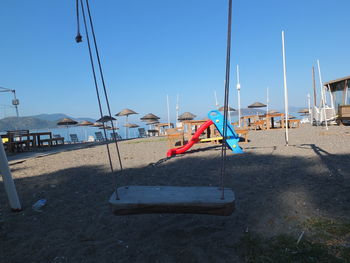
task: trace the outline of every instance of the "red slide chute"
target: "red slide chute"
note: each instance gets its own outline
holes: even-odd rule
[[[196,143],[199,141],[199,138],[202,133],[211,125],[213,124],[213,122],[212,120],[208,120],[208,121],[201,125],[199,128],[188,142],[188,143],[183,146],[176,148],[175,148],[168,150],[167,155],[167,157],[169,157],[186,152],[189,149]]]

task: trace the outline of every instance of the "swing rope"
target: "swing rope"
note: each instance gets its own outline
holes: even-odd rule
[[[227,146],[226,148],[227,130],[228,108],[229,91],[230,73],[230,67],[231,45],[231,35],[232,13],[232,0],[229,0],[228,21],[227,42],[226,65],[225,87],[224,108],[224,112],[223,137],[221,151],[221,161],[222,159],[221,166],[220,186],[221,188],[221,199],[225,199],[224,190],[224,177],[226,169],[226,154]]]
[[[117,151],[120,168],[121,172],[123,169],[119,149],[116,137],[114,125],[112,119],[109,103],[104,80],[104,77],[100,60],[98,50],[96,39],[93,28],[91,14],[88,3],[88,0],[86,0],[87,8],[89,16],[90,24],[94,40],[95,50],[98,61],[101,79],[103,83],[104,92],[107,105],[108,106],[109,116],[111,119],[111,123],[113,135],[113,139],[115,143]],[[84,26],[87,40],[90,60],[93,76],[98,102],[101,119],[103,117],[103,113],[100,95],[97,80],[94,61],[93,58],[92,51],[89,34],[87,26],[85,13],[84,8],[83,0],[80,0],[81,10],[83,17]],[[114,172],[110,151],[108,143],[106,143],[107,152],[111,171],[113,174]],[[117,183],[115,178],[116,198],[119,199],[117,188]],[[107,134],[105,125],[103,125],[103,130],[105,138],[107,138]],[[79,13],[78,0],[77,1],[77,19],[79,19]],[[78,25],[78,32],[77,36],[80,35],[79,28],[79,23]]]

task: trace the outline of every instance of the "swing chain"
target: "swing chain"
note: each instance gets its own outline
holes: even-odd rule
[[[163,163],[171,159],[173,157],[165,157],[167,158],[163,158],[158,161],[154,163],[150,163],[149,166],[153,166],[154,167],[158,166]]]

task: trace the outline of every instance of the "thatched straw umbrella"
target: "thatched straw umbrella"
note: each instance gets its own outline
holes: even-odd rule
[[[115,116],[126,116],[126,119],[125,124],[129,123],[128,122],[128,117],[129,115],[138,114],[138,113],[130,109],[127,108],[123,110],[116,114]],[[125,126],[126,139],[127,137],[128,139],[128,127]]]
[[[262,108],[268,106],[260,102],[256,102],[248,106],[248,108]],[[257,114],[258,116],[258,111]]]
[[[140,125],[129,123],[125,124],[124,126],[132,129],[140,127],[138,126]],[[134,137],[137,137],[135,135],[135,131],[134,133]]]
[[[83,126],[84,128],[85,141],[87,141],[87,131],[86,127],[88,126],[92,126],[93,124],[92,122],[84,120],[85,121],[81,121],[79,124],[78,122],[78,126]]]
[[[66,126],[67,130],[67,142],[69,139],[69,128],[67,128],[71,125],[76,125],[78,122],[69,118],[64,118],[60,120],[57,123],[57,125],[62,126]]]
[[[231,112],[233,111],[237,111],[235,109],[229,106],[226,108],[228,109],[228,113],[229,123],[231,123],[232,122],[231,117]],[[218,109],[218,110],[222,112],[224,111],[225,107],[226,106],[223,106]]]
[[[150,114],[147,114],[141,118],[139,118],[143,121],[151,121],[158,120],[161,118],[157,116],[152,113],[148,113]]]
[[[230,107],[228,107],[228,112],[232,111],[236,111],[234,108]],[[218,110],[223,112],[225,107],[223,106],[218,109]]]
[[[306,114],[309,114],[309,109],[305,108],[300,110],[297,112],[299,113],[308,115]]]
[[[197,116],[189,112],[186,112],[182,114],[178,117],[179,122],[180,121],[188,120],[192,120]]]

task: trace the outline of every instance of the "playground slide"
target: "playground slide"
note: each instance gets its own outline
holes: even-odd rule
[[[208,120],[208,121],[201,125],[200,127],[188,142],[188,143],[183,146],[176,148],[170,149],[167,153],[167,157],[169,157],[174,156],[174,155],[183,153],[190,149],[193,145],[199,141],[199,138],[202,133],[211,125],[214,123],[210,120]]]
[[[175,155],[184,153],[192,147],[195,143],[199,142],[199,137],[210,125],[214,124],[222,137],[223,135],[224,126],[223,123],[223,116],[218,110],[213,110],[208,113],[209,120],[202,125],[200,127],[188,142],[188,143],[181,147],[170,149],[167,153],[167,158]],[[233,127],[228,123],[227,126],[227,133],[226,142],[229,148],[235,153],[244,153],[238,144],[239,138],[235,131]]]

